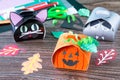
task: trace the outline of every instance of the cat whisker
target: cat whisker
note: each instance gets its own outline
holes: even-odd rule
[[[42,30],[38,30],[36,31],[32,31],[34,32],[29,31],[31,32],[22,33],[20,37],[18,38],[23,38],[21,37],[31,34],[42,34],[44,33],[40,31]]]
[[[18,38],[22,38],[22,37],[33,33],[29,32],[25,32],[27,33],[22,33],[20,37]]]
[[[38,34],[43,34],[43,32],[37,32],[39,33],[35,33]]]
[[[19,38],[23,38],[21,37],[28,35],[23,33],[22,34]]]

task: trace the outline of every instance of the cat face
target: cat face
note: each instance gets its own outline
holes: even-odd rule
[[[34,39],[43,38],[45,33],[45,30],[43,24],[42,25],[39,21],[35,20],[28,20],[28,21],[24,23],[21,25],[20,26],[15,32],[15,35],[14,36],[17,41],[17,39],[21,40],[25,40]]]
[[[42,10],[44,11],[40,11],[37,15],[32,14],[34,13],[29,12],[25,13],[27,12],[21,14],[21,15],[16,14],[18,13],[11,13],[11,19],[10,17],[11,20],[14,33],[14,37],[15,41],[20,41],[34,39],[42,39],[45,35],[45,28],[42,23],[43,22],[44,22],[47,16],[47,14],[46,10]]]
[[[91,22],[86,25],[86,27],[83,32],[85,34],[93,37],[100,40],[110,40],[110,38],[110,37],[114,37],[114,31],[112,27],[107,21],[100,19],[98,20],[96,20]],[[111,39],[115,39],[113,38],[111,38]]]

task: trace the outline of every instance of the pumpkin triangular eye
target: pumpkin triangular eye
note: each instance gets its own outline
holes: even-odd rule
[[[63,55],[67,54],[66,53],[65,49],[63,52]]]
[[[77,52],[74,54],[77,56],[79,56],[79,53]]]

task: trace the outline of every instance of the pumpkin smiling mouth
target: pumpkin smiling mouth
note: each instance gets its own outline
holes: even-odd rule
[[[70,60],[66,61],[64,58],[63,61],[66,65],[71,66],[73,66],[77,64],[79,62],[77,61]]]

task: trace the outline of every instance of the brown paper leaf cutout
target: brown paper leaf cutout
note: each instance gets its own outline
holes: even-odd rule
[[[31,57],[28,58],[28,61],[23,62],[22,65],[23,66],[21,70],[22,72],[23,70],[25,75],[32,73],[34,72],[32,71],[39,71],[37,70],[42,68],[42,65],[39,63],[42,62],[42,58],[41,60],[40,55],[38,52],[37,54],[35,54]]]

